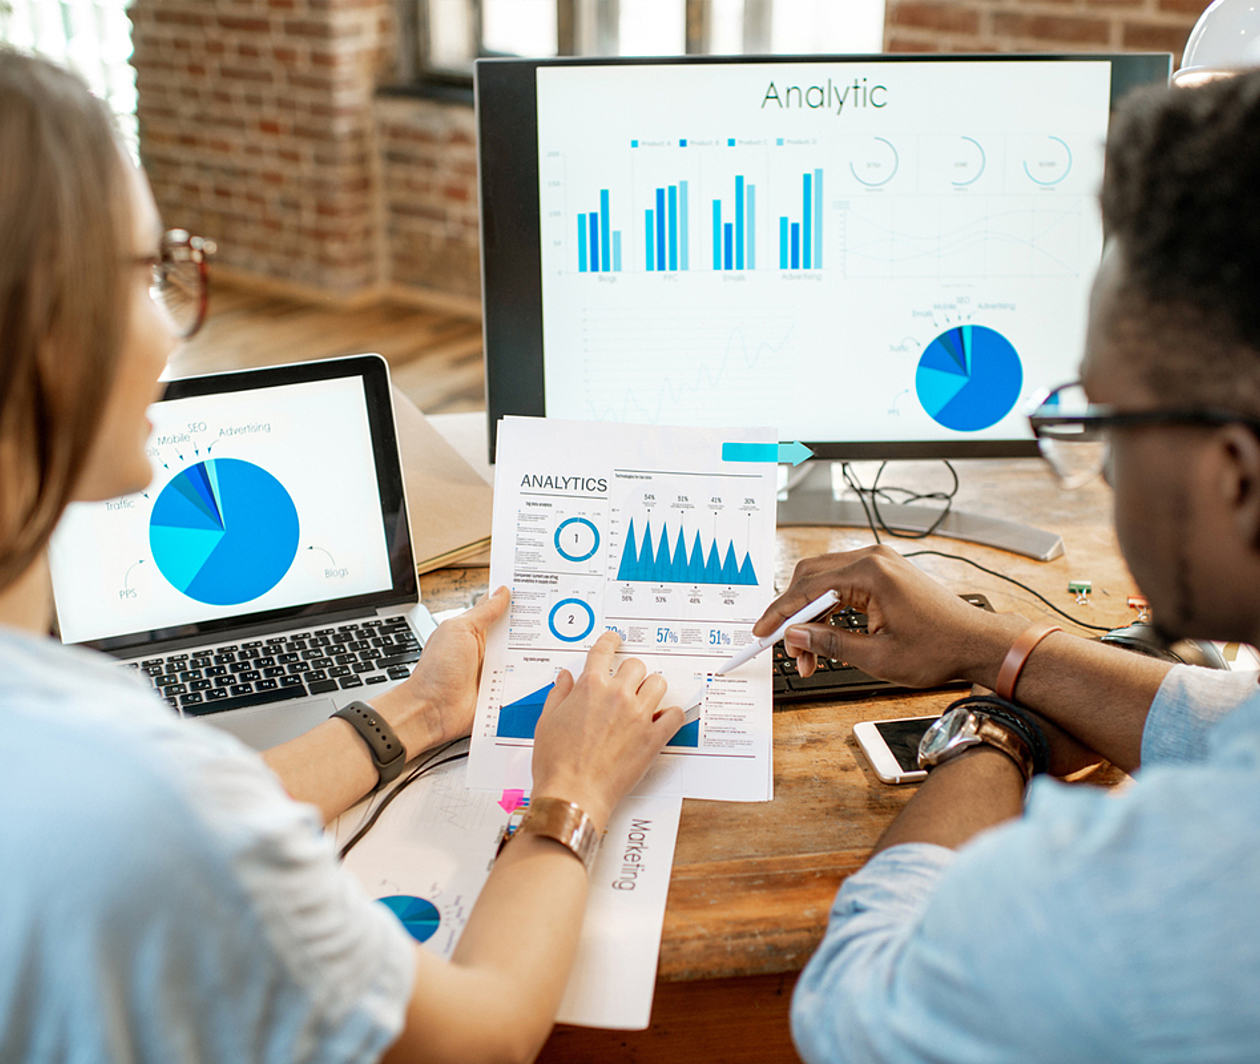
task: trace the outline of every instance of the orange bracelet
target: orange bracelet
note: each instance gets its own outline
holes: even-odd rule
[[[1036,622],[1021,632],[1009,649],[1000,667],[994,690],[999,697],[1011,701],[1013,697],[1016,683],[1031,653],[1042,640],[1051,634],[1062,630],[1059,626]]]

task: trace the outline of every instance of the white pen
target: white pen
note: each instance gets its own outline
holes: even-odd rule
[[[768,636],[757,639],[736,653],[717,668],[709,675],[724,675],[744,664],[776,644],[792,626],[817,620],[833,611],[840,602],[840,595],[834,590],[830,589],[793,614]],[[684,725],[698,720],[704,695],[703,687],[700,692],[685,704]]]

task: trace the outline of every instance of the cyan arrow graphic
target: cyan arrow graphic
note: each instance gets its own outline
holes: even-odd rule
[[[789,463],[794,466],[813,456],[813,452],[799,441],[788,443],[760,443],[726,442],[722,444],[722,457],[723,461],[742,462],[776,462]]]

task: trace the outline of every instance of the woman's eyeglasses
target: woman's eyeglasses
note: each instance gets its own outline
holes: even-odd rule
[[[208,259],[217,250],[214,241],[193,235],[182,229],[171,229],[162,234],[159,257],[143,259],[152,271],[149,293],[153,300],[164,312],[177,336],[185,340],[195,334],[204,322],[208,299]]]
[[[1029,416],[1030,427],[1042,453],[1066,488],[1078,488],[1097,476],[1108,472],[1110,453],[1109,435],[1113,429],[1154,425],[1190,425],[1217,426],[1229,424],[1245,424],[1260,432],[1260,420],[1234,412],[1208,408],[1179,408],[1118,412],[1107,406],[1090,404],[1081,383],[1075,382],[1057,387],[1045,397]]]

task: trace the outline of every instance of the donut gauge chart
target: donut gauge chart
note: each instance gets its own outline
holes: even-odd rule
[[[548,628],[554,637],[565,643],[576,643],[586,638],[595,627],[595,612],[588,603],[578,598],[565,598],[555,604],[548,613]]]
[[[584,562],[594,556],[600,546],[600,535],[594,523],[585,517],[572,517],[561,522],[554,533],[554,547],[561,557],[570,562]]]
[[[925,412],[937,423],[951,430],[965,432],[987,429],[1009,415],[1020,395],[1023,382],[1022,364],[1014,347],[1004,335],[986,326],[967,324],[948,329],[930,342],[919,359],[915,379],[916,394]]]
[[[173,587],[194,600],[211,605],[237,605],[254,599],[274,588],[288,572],[296,555],[299,537],[299,520],[291,495],[277,479],[258,465],[235,458],[212,458],[195,463],[176,473],[160,491],[149,518],[149,543],[157,568]]]

